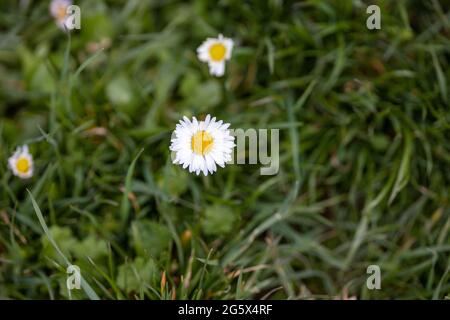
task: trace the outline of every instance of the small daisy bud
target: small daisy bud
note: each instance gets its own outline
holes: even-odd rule
[[[29,152],[28,146],[26,145],[22,147],[18,147],[13,155],[9,158],[8,163],[9,167],[13,173],[15,175],[23,179],[27,179],[33,177],[33,160],[32,156]]]
[[[68,17],[67,12],[67,8],[72,5],[72,0],[52,0],[50,4],[50,12],[59,28],[63,30],[66,30],[66,22]]]
[[[232,39],[226,38],[221,34],[216,38],[207,38],[197,50],[197,54],[200,61],[208,63],[209,67],[210,74],[219,77],[223,75],[225,71],[225,61],[230,59],[233,47],[233,43]]]

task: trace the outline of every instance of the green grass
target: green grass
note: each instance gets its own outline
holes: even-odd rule
[[[0,6],[0,298],[25,299],[231,299],[319,299],[352,296],[362,299],[444,299],[450,297],[450,114],[449,110],[450,48],[450,7],[444,0],[408,1],[236,1],[76,1],[82,12],[81,30],[67,35],[58,29],[48,14],[48,1],[35,1],[22,8],[19,1],[6,0]],[[273,176],[259,176],[260,165],[230,165],[209,177],[197,177],[171,163],[169,151],[170,135],[182,115],[203,117],[209,113],[231,124],[232,128],[280,128],[280,172]],[[223,78],[212,78],[194,51],[206,37],[221,33],[234,39],[236,46]],[[18,145],[28,144],[35,160],[35,176],[29,180],[20,180],[7,169],[7,160]],[[376,2],[382,9],[382,30],[366,30],[367,6]],[[80,266],[84,288],[68,292],[66,268],[69,263]],[[366,268],[373,263],[381,266],[381,290],[366,289]]]

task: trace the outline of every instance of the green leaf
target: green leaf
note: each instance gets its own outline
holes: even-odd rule
[[[163,252],[167,250],[171,241],[171,236],[170,232],[166,226],[162,224],[152,221],[134,221],[131,226],[132,240],[133,245],[137,253],[141,255],[156,257],[160,256]]]
[[[75,246],[77,241],[74,237],[70,228],[66,227],[52,226],[48,230],[55,242],[58,243],[58,246],[63,254],[69,257],[73,247]],[[61,263],[67,263],[56,250],[54,246],[51,242],[46,234],[41,236],[42,250],[41,255],[48,257]]]
[[[64,261],[67,266],[72,265],[68,259],[61,250],[53,238],[47,226],[44,218],[41,211],[32,194],[29,190],[27,190],[32,202],[33,207],[46,236],[48,237],[48,239],[60,256]],[[88,297],[92,300],[98,300],[100,299],[92,288],[81,275],[81,286],[85,292]]]
[[[194,108],[200,111],[205,111],[209,109],[218,105],[222,100],[222,88],[220,84],[217,80],[208,80],[202,83],[199,80],[199,76],[195,73],[192,75],[186,75],[183,80],[180,90],[186,101],[187,107]]]
[[[238,216],[237,212],[233,211],[228,207],[220,205],[214,205],[206,208],[201,223],[203,232],[208,235],[223,235],[231,232],[237,220]]]
[[[129,114],[133,114],[135,110],[137,101],[135,92],[132,88],[130,81],[126,75],[120,75],[112,80],[107,86],[106,91],[107,96],[110,102],[119,110],[125,113]]]
[[[129,292],[133,291],[137,292],[142,289],[145,285],[152,286],[157,285],[157,281],[159,276],[157,268],[155,262],[151,258],[147,260],[141,257],[137,257],[132,263],[126,263],[119,266],[118,271],[118,275],[116,281],[118,287]]]

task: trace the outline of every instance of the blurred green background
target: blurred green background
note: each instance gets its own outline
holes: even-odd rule
[[[443,299],[450,296],[450,194],[450,115],[449,111],[450,45],[450,2],[442,0],[355,1],[282,1],[203,1],[75,1],[81,8],[81,29],[67,34],[58,29],[49,13],[49,1],[2,0],[0,6],[0,298],[27,299],[228,299],[330,299],[355,297],[359,299]],[[280,128],[280,172],[273,176],[259,176],[259,165],[230,165],[209,177],[197,177],[172,164],[169,152],[170,134],[183,115],[202,117],[209,113],[231,124],[232,128]],[[221,33],[235,41],[235,49],[222,78],[210,77],[207,66],[197,59],[196,48],[207,38]],[[34,178],[20,181],[7,169],[7,160],[18,145],[28,144],[36,162]],[[66,286],[66,262],[49,240],[53,239],[69,262],[78,265],[88,286],[69,292]],[[366,7],[372,3],[381,6],[382,30],[366,29]],[[381,290],[366,289],[366,268],[373,263],[381,266]],[[39,217],[44,219],[49,228],[45,231]]]

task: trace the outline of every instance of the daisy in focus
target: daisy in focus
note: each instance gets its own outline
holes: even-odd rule
[[[68,17],[67,13],[67,9],[71,4],[72,6],[72,0],[52,0],[50,4],[50,12],[51,14],[54,18],[59,28],[63,30],[66,30],[66,22]]]
[[[208,63],[209,67],[210,74],[219,77],[223,75],[225,70],[225,61],[230,59],[233,47],[233,43],[232,39],[223,37],[223,35],[219,34],[218,38],[207,38],[197,50],[197,54],[200,61]]]
[[[15,175],[23,179],[27,179],[32,177],[33,173],[33,160],[32,156],[29,152],[28,146],[26,145],[22,147],[18,147],[13,155],[9,158],[8,163],[9,167],[13,173]]]
[[[224,167],[226,163],[231,160],[231,154],[235,145],[234,142],[235,137],[230,134],[229,123],[225,123],[221,120],[217,122],[215,117],[211,118],[208,114],[204,121],[198,121],[194,116],[191,122],[186,116],[177,124],[171,141],[170,150],[175,153],[173,160],[174,164],[182,165],[183,169],[188,168],[191,173],[195,172],[198,176],[201,172],[206,176],[210,173],[214,173],[217,169],[217,165]]]

